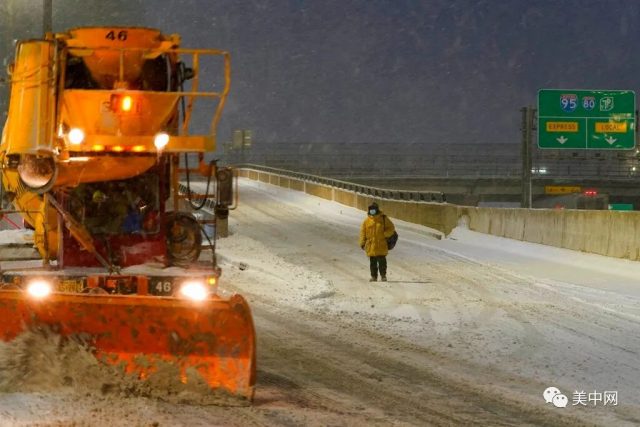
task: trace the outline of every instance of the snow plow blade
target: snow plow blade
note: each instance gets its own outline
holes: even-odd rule
[[[43,299],[34,299],[21,290],[0,290],[0,340],[10,341],[26,330],[44,326],[63,336],[88,336],[97,358],[104,363],[123,367],[126,373],[138,375],[142,379],[150,377],[162,366],[174,366],[181,382],[198,381],[196,373],[214,391],[249,400],[253,398],[255,382],[255,332],[250,309],[242,296],[234,295],[228,299],[214,297],[199,302],[169,297],[54,293]]]

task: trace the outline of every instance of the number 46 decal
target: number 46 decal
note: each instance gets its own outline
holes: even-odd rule
[[[155,290],[159,293],[167,293],[172,291],[172,283],[169,281],[164,281],[166,282],[158,281],[155,286]]]
[[[113,29],[106,34],[105,38],[109,40],[118,40],[123,41],[127,40],[127,32],[126,30],[122,30],[116,33]]]

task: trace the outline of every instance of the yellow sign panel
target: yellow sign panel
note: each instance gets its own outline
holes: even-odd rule
[[[578,132],[579,130],[578,122],[556,121],[547,121],[546,124],[546,132]]]
[[[84,284],[82,280],[78,279],[79,280],[69,279],[65,279],[57,284],[57,292],[68,292],[77,293],[83,291]]]
[[[595,122],[595,131],[602,133],[627,133],[627,122]]]
[[[582,190],[580,186],[545,186],[545,194],[565,194],[580,193]]]

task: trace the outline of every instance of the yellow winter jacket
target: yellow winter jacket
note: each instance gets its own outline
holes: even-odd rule
[[[360,232],[359,245],[365,249],[367,256],[386,256],[388,253],[387,241],[385,240],[395,232],[395,228],[389,217],[388,217],[381,212],[376,215],[368,215],[362,223]]]

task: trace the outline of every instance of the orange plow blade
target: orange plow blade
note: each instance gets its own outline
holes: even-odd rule
[[[154,374],[160,365],[167,364],[177,368],[182,382],[191,381],[190,373],[196,372],[211,389],[226,391],[228,394],[252,400],[255,383],[255,331],[249,307],[243,297],[235,295],[228,299],[214,297],[200,302],[167,297],[108,295],[95,295],[54,293],[41,300],[34,299],[21,290],[1,290],[0,295],[0,340],[9,341],[28,329],[39,326],[47,326],[62,336],[89,335],[97,358],[106,364],[122,366],[126,372],[146,378]]]

